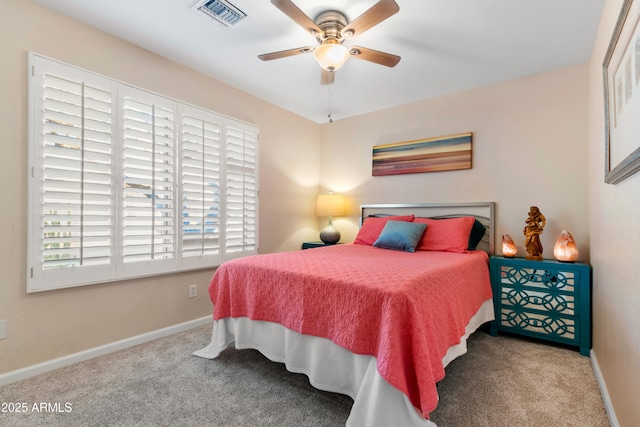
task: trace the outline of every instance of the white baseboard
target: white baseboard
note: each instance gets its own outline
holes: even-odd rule
[[[621,427],[617,419],[604,378],[602,374],[593,349],[591,349],[590,353],[590,357],[593,369],[596,379],[598,385],[602,396],[605,408],[609,421],[611,427]]]
[[[8,372],[0,375],[0,386],[8,384],[41,374],[76,363],[124,349],[140,344],[161,338],[200,326],[212,323],[212,316],[208,316],[201,318],[168,327],[104,345],[45,362]]]

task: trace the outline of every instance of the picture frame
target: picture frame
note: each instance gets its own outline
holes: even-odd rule
[[[636,173],[640,170],[640,24],[640,0],[625,0],[621,9],[603,64],[605,123],[605,182],[609,184],[616,184]]]
[[[372,156],[372,176],[379,176],[405,174],[459,170],[472,168],[472,132],[458,134],[374,146]]]

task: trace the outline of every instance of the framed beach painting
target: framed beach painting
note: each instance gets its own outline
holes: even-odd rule
[[[461,134],[394,143],[374,146],[373,152],[372,176],[378,176],[417,173],[470,169],[472,165],[472,133]]]
[[[610,42],[603,64],[605,116],[605,183],[615,184],[632,175],[640,170],[640,0],[625,0]]]

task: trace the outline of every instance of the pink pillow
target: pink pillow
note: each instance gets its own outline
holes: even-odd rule
[[[469,238],[474,222],[474,217],[470,216],[468,217],[453,218],[443,219],[415,218],[414,222],[427,224],[427,228],[421,239],[416,247],[416,250],[446,251],[449,252],[466,252],[468,246]]]
[[[372,245],[378,238],[388,220],[411,222],[414,220],[414,215],[408,215],[406,216],[370,217],[366,218],[354,241],[355,244]]]

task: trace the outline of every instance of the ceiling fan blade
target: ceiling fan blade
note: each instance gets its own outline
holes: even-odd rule
[[[398,12],[399,8],[398,4],[393,0],[381,0],[343,28],[341,32],[344,37],[348,38],[352,38],[359,35]]]
[[[324,85],[329,85],[334,83],[335,77],[335,71],[330,71],[323,69],[322,68],[321,79],[321,84]]]
[[[389,67],[394,67],[400,61],[401,57],[396,55],[391,54],[375,50],[361,47],[357,46],[350,47],[350,53],[352,57],[372,62]]]
[[[286,57],[312,52],[313,48],[308,46],[307,47],[303,47],[286,50],[258,55],[258,58],[264,61],[267,61]]]
[[[315,37],[314,32],[318,34],[322,34],[322,31],[314,21],[310,18],[295,5],[292,1],[288,0],[271,0],[271,3],[277,7],[299,25],[303,27],[307,31],[311,33]]]

